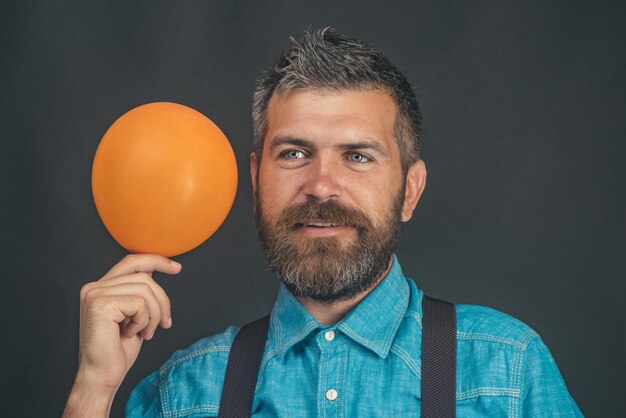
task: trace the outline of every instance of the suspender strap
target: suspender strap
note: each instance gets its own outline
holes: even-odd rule
[[[422,306],[423,311],[422,324],[422,372],[421,377],[422,417],[429,418],[455,418],[456,396],[456,314],[454,304],[429,297],[424,295]]]
[[[251,417],[252,406],[258,374],[267,336],[269,324],[269,315],[241,327],[237,334],[231,347],[228,360],[219,411],[218,418],[247,418]]]
[[[455,418],[456,347],[456,316],[454,304],[424,296],[422,306],[423,310],[422,327],[422,418]],[[241,327],[230,349],[218,418],[250,418],[258,374],[267,336],[269,315]]]

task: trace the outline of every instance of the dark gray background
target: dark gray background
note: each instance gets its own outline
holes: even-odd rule
[[[77,365],[79,290],[84,283],[98,279],[127,253],[109,235],[96,213],[90,186],[91,166],[97,145],[110,123],[129,109],[151,101],[173,101],[189,105],[213,119],[230,138],[239,163],[240,187],[231,213],[217,234],[194,251],[175,258],[184,265],[177,277],[156,274],[173,303],[173,329],[157,331],[154,341],[147,342],[116,396],[112,416],[119,417],[131,389],[177,350],[233,324],[240,325],[270,311],[278,284],[267,270],[259,249],[252,216],[248,156],[251,146],[250,102],[255,78],[304,27],[327,25],[371,43],[385,51],[415,85],[424,115],[424,157],[429,172],[427,188],[411,222],[405,225],[398,255],[405,273],[430,294],[457,302],[487,305],[518,317],[540,333],[551,350],[571,393],[587,416],[616,417],[624,394],[624,313],[624,208],[625,14],[620,2],[414,2],[249,2],[238,1],[154,2],[57,2],[1,1],[0,6],[1,58],[0,81],[2,173],[3,373],[1,387],[3,416],[58,416],[62,411]]]

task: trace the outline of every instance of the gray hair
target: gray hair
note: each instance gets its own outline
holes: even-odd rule
[[[269,70],[258,78],[254,94],[252,113],[254,133],[253,152],[261,159],[264,139],[267,132],[268,106],[271,96],[294,90],[317,89],[327,89],[340,91],[362,89],[380,89],[386,91],[394,101],[398,110],[394,126],[394,130],[400,152],[404,174],[412,164],[420,159],[421,143],[421,115],[414,91],[408,81],[395,65],[380,51],[358,40],[349,38],[337,32],[331,26],[321,29],[308,28],[300,39],[291,38],[291,44],[274,63]]]

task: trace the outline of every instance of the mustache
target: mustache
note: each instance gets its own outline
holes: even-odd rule
[[[277,227],[292,230],[308,223],[317,222],[330,223],[337,225],[354,227],[358,230],[366,230],[372,227],[371,221],[362,211],[352,208],[346,207],[333,200],[322,202],[313,199],[309,199],[303,204],[291,206],[284,210],[277,222]]]

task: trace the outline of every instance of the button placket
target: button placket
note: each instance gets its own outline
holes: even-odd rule
[[[318,400],[321,413],[328,418],[341,416],[344,406],[344,395],[339,391],[343,390],[343,385],[345,381],[345,372],[344,368],[345,360],[345,348],[335,329],[325,329],[320,331],[316,338],[318,347],[321,351],[320,360],[320,378],[318,388]]]

